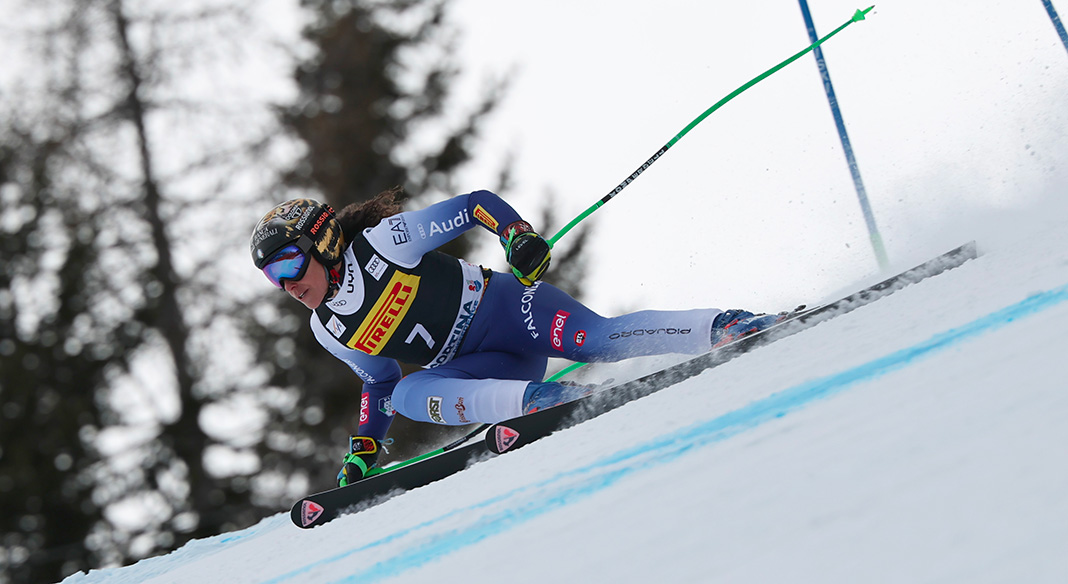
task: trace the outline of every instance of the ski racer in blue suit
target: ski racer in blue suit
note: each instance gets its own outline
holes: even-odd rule
[[[452,425],[492,423],[569,401],[589,392],[588,388],[542,382],[549,356],[588,362],[611,362],[635,357],[669,353],[700,354],[739,335],[771,326],[779,317],[736,310],[641,311],[610,318],[600,316],[559,289],[539,280],[552,259],[549,245],[508,203],[485,189],[454,197],[418,211],[402,211],[393,189],[361,205],[349,205],[337,216],[329,206],[307,198],[288,201],[269,211],[254,229],[251,246],[254,262],[272,282],[313,311],[309,323],[321,346],[346,363],[363,381],[358,436],[353,436],[338,480],[341,486],[360,479],[374,463],[395,411],[415,421]],[[491,271],[434,250],[475,226],[490,231],[500,239],[513,274]],[[403,377],[397,360],[422,366],[426,369]]]

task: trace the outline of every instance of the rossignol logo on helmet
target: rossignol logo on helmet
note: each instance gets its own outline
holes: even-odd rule
[[[313,211],[312,207],[304,210],[304,211],[299,221],[296,223],[295,228],[297,231],[301,230],[309,217]]]
[[[331,213],[324,211],[316,221],[310,230],[310,233],[313,235],[317,234],[318,230],[329,217]]]

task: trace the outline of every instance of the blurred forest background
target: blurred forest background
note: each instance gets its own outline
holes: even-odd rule
[[[187,541],[251,525],[308,492],[331,488],[349,435],[357,426],[359,379],[315,343],[307,326],[308,313],[257,276],[247,254],[250,227],[275,203],[298,196],[320,198],[339,208],[401,184],[413,208],[481,187],[509,195],[509,167],[501,168],[496,184],[456,185],[455,173],[470,161],[482,127],[507,93],[508,72],[487,80],[477,101],[456,99],[451,88],[463,70],[450,49],[462,31],[448,21],[447,0],[303,0],[275,13],[255,1],[10,0],[0,30],[0,226],[0,584],[57,581],[77,571],[122,564],[175,549]],[[405,458],[443,443],[457,430],[398,422],[392,428],[391,458]],[[588,232],[581,230],[556,251],[550,281],[577,293]],[[519,209],[540,231],[551,233],[569,218],[552,215],[551,195],[540,209]],[[475,232],[446,251],[462,256],[494,239]],[[299,19],[292,38],[278,32],[277,15]]]

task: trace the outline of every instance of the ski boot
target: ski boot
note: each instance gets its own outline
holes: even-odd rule
[[[337,476],[337,482],[339,487],[347,486],[363,478],[371,468],[375,466],[379,453],[380,442],[374,438],[359,436],[350,436],[350,451],[343,459],[343,466]]]
[[[763,330],[784,319],[786,314],[779,314],[771,315],[765,314],[755,315],[747,310],[733,309],[722,312],[714,318],[711,329],[711,337],[712,347],[716,348],[746,335]]]
[[[592,394],[597,386],[580,385],[569,382],[551,382],[535,383],[531,382],[527,387],[523,396],[523,414],[529,414],[544,409],[570,402]]]

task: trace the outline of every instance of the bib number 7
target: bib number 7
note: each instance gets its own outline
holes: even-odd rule
[[[412,332],[410,333],[405,342],[407,344],[411,344],[417,336],[423,339],[423,341],[427,344],[428,348],[434,348],[435,342],[427,329],[421,324],[417,323],[413,328]]]

